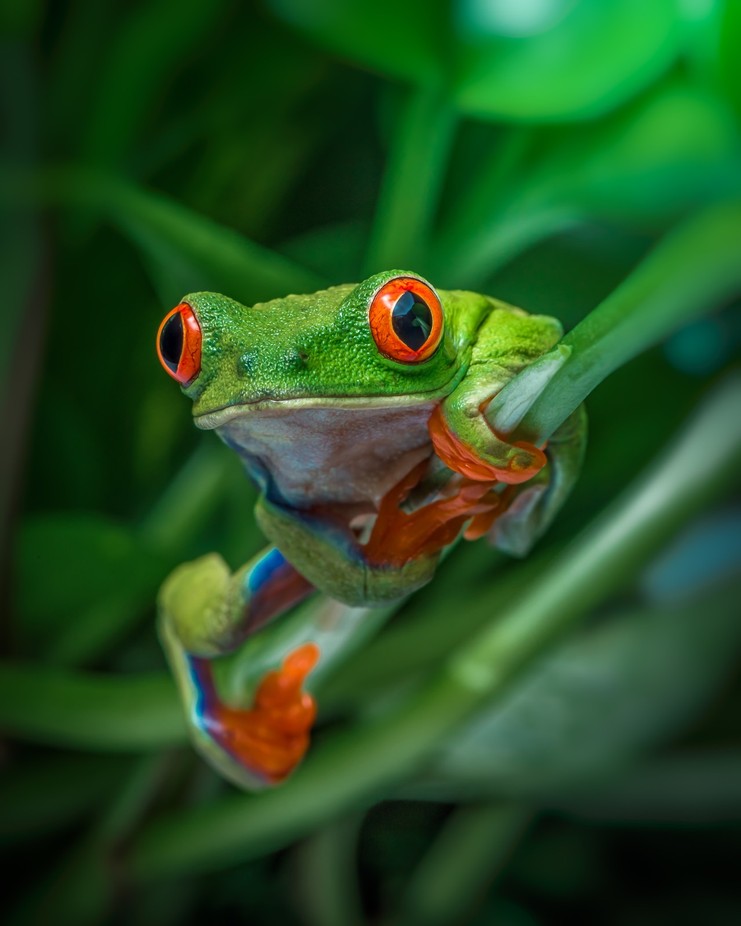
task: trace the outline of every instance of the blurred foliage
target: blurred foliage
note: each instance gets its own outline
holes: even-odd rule
[[[427,0],[268,0],[262,5],[184,0],[8,2],[2,8],[3,338],[0,342],[4,431],[2,467],[4,661],[0,667],[0,725],[4,731],[0,801],[8,923],[201,922],[536,924],[607,920],[617,923],[738,923],[741,779],[738,595],[741,549],[732,405],[724,438],[692,444],[691,469],[671,467],[691,412],[739,357],[741,269],[731,266],[741,233],[733,221],[705,239],[686,232],[741,199],[741,14],[735,0]],[[238,795],[192,756],[152,624],[157,585],[176,563],[216,548],[236,567],[262,545],[250,513],[255,494],[229,450],[193,429],[187,405],[153,358],[153,334],[165,310],[191,289],[220,289],[244,303],[351,280],[392,265],[412,267],[439,285],[482,290],[574,326],[600,303],[626,358],[679,326],[664,342],[616,371],[590,396],[590,447],[582,480],[552,532],[525,563],[506,562],[481,543],[458,548],[435,578],[324,686],[316,759],[286,787],[262,796]],[[536,606],[538,600],[588,617],[587,627],[562,643],[549,640],[485,714],[438,739],[424,757],[388,775],[389,751],[423,733],[427,716],[414,700],[449,654],[496,641],[496,618]],[[660,519],[634,476],[665,476]],[[672,235],[656,286],[642,261],[666,234]],[[589,357],[588,336],[573,340],[578,356]],[[617,532],[611,553],[593,552]]]

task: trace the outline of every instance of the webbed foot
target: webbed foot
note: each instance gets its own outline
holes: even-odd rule
[[[236,708],[225,705],[216,693],[209,661],[195,658],[190,661],[199,696],[196,706],[197,725],[219,747],[227,752],[244,769],[268,785],[278,783],[290,774],[304,757],[310,742],[310,731],[316,717],[316,705],[312,696],[303,690],[304,681],[319,659],[319,649],[314,643],[306,643],[287,655],[279,669],[267,673],[259,682],[251,708]]]

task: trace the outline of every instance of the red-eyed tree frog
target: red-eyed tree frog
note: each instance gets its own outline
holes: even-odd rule
[[[160,592],[160,634],[181,690],[194,743],[221,772],[242,787],[254,789],[277,783],[293,770],[305,753],[315,715],[314,698],[304,687],[346,652],[375,609],[400,600],[431,580],[441,556],[461,535],[470,541],[485,535],[499,548],[521,555],[552,521],[578,474],[585,438],[584,415],[575,415],[542,447],[509,439],[486,420],[489,403],[515,375],[554,347],[563,333],[559,322],[472,292],[437,290],[417,274],[397,270],[377,274],[357,285],[339,285],[311,295],[292,295],[248,308],[225,296],[203,292],[189,295],[164,318],[157,335],[158,359],[192,401],[196,426],[213,431],[240,456],[260,492],[255,517],[273,546],[233,574],[216,553],[176,569]],[[317,589],[331,599],[299,605]],[[225,655],[241,649],[247,656],[229,661]]]

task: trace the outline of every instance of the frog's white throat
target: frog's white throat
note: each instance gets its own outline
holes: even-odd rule
[[[259,481],[260,473],[267,477],[286,505],[299,509],[324,505],[347,508],[348,513],[374,510],[382,497],[416,465],[433,453],[426,424],[436,403],[432,400],[403,405],[398,404],[372,405],[367,401],[334,405],[278,403],[255,412],[254,407],[245,413],[223,416],[219,423],[210,424],[227,444],[236,450]]]

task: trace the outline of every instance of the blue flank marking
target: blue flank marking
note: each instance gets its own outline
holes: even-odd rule
[[[250,596],[255,596],[272,579],[276,572],[286,565],[286,561],[284,557],[278,549],[273,548],[260,560],[250,572],[246,578],[246,589]]]
[[[192,710],[194,723],[198,729],[207,732],[207,726],[204,721],[212,701],[215,696],[214,683],[210,675],[210,668],[206,659],[184,654],[195,696]],[[276,573],[287,564],[281,552],[274,548],[265,554],[245,578],[245,597],[248,601],[267,585]]]
[[[204,717],[208,703],[208,699],[206,689],[202,675],[203,671],[202,660],[196,657],[186,656],[187,662],[192,684],[196,694],[195,701],[193,707],[193,719],[196,726],[201,730],[205,730]]]

